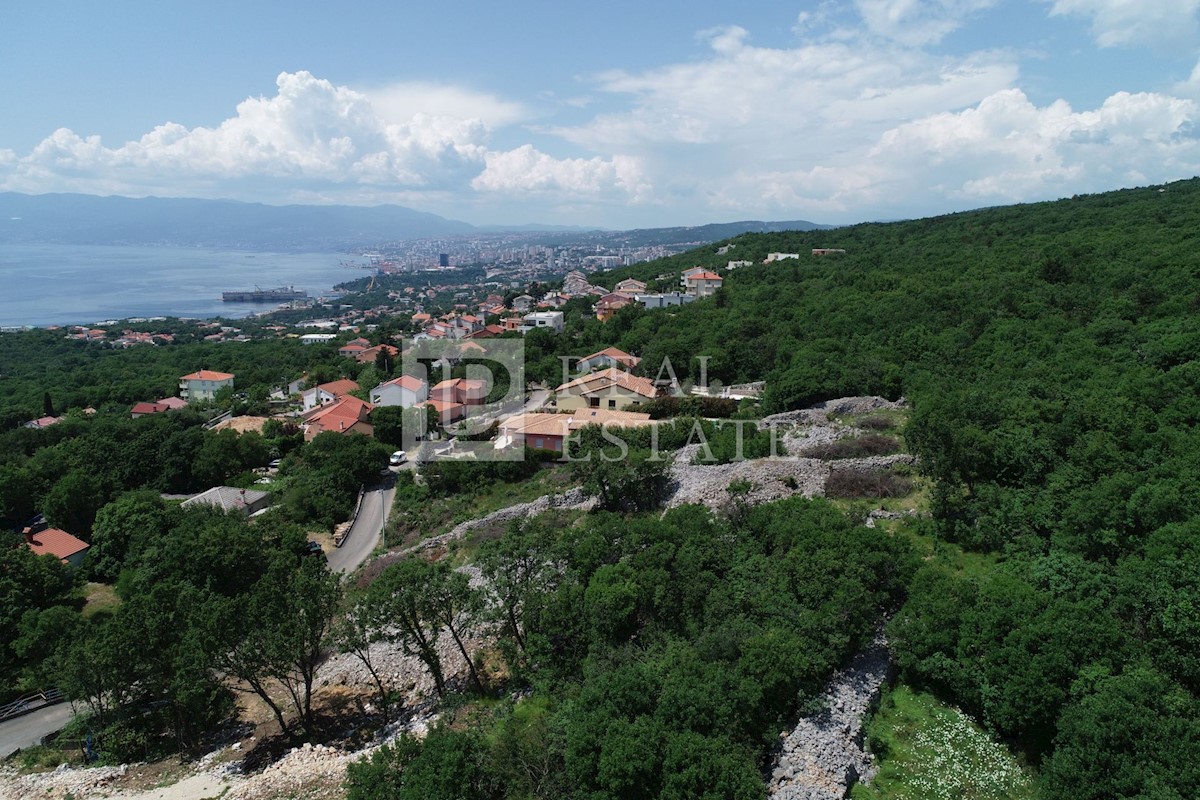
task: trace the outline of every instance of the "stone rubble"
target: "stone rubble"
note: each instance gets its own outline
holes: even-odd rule
[[[839,800],[849,796],[851,787],[857,782],[869,783],[876,773],[873,757],[863,748],[863,721],[871,706],[877,699],[889,673],[891,659],[881,627],[869,646],[853,659],[848,666],[834,675],[820,698],[821,710],[800,720],[792,731],[781,734],[782,742],[768,780],[768,795],[771,800]]]
[[[541,496],[532,501],[505,507],[480,518],[463,522],[447,533],[426,539],[416,544],[395,552],[401,556],[420,551],[440,548],[451,542],[462,538],[472,530],[518,519],[530,518],[551,509],[572,510],[590,510],[595,504],[595,499],[590,497],[578,486],[559,494]]]

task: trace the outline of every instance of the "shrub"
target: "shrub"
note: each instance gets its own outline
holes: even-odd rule
[[[896,424],[893,419],[883,416],[876,416],[865,417],[856,421],[855,424],[859,428],[878,431],[895,429]]]
[[[875,434],[868,434],[855,438],[841,439],[827,444],[812,446],[800,452],[801,456],[825,460],[832,460],[887,455],[897,452],[900,448],[899,443],[896,439]]]
[[[861,469],[834,469],[826,481],[825,490],[826,497],[843,498],[885,498],[905,496],[912,491],[912,481],[889,472]]]

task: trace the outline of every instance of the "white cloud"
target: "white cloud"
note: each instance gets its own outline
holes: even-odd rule
[[[583,195],[592,196],[621,194],[635,201],[646,198],[651,188],[643,180],[640,163],[635,159],[619,155],[607,160],[599,157],[556,159],[527,145],[505,152],[491,152],[487,154],[486,168],[471,184],[479,191],[514,194],[554,192],[574,196]]]
[[[273,200],[289,192],[304,192],[339,187],[350,192],[360,186],[431,189],[466,185],[484,166],[489,128],[479,117],[455,116],[413,110],[402,119],[387,119],[395,109],[380,112],[366,95],[301,72],[279,74],[276,96],[247,99],[237,106],[236,114],[215,127],[187,128],[172,122],[160,125],[138,139],[110,149],[96,136],[83,137],[61,128],[27,154],[0,165],[0,187],[22,191],[77,191],[242,196],[252,200],[256,191]],[[456,100],[452,95],[445,106],[436,110],[450,108]],[[502,114],[502,106],[494,106],[488,113]]]
[[[912,46],[917,46],[935,43],[960,27],[970,16],[994,5],[997,0],[855,0],[855,7],[869,30],[879,36]]]
[[[1100,46],[1156,45],[1165,42],[1177,42],[1195,35],[1197,28],[1197,13],[1200,9],[1200,0],[1047,0],[1053,3],[1051,10],[1052,15],[1084,16],[1091,19],[1092,34]]]
[[[478,119],[491,128],[497,128],[526,120],[531,114],[522,104],[462,87],[422,82],[400,82],[379,87],[362,89],[362,94],[368,98],[373,109],[385,120],[392,123],[409,122],[420,115],[464,119]]]

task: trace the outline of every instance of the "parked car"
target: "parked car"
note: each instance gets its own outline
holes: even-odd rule
[[[389,460],[389,464],[392,466],[397,466],[406,462],[406,453],[402,450],[398,450],[392,454]]]

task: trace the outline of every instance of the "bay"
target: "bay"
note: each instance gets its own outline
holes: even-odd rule
[[[206,318],[219,316],[237,318],[273,309],[277,304],[227,303],[220,300],[223,291],[290,286],[307,290],[310,297],[318,296],[337,284],[365,276],[366,271],[340,266],[349,256],[337,253],[287,253],[166,247],[47,245],[4,245],[0,245],[0,326],[40,326],[87,323],[133,317],[168,316]]]

